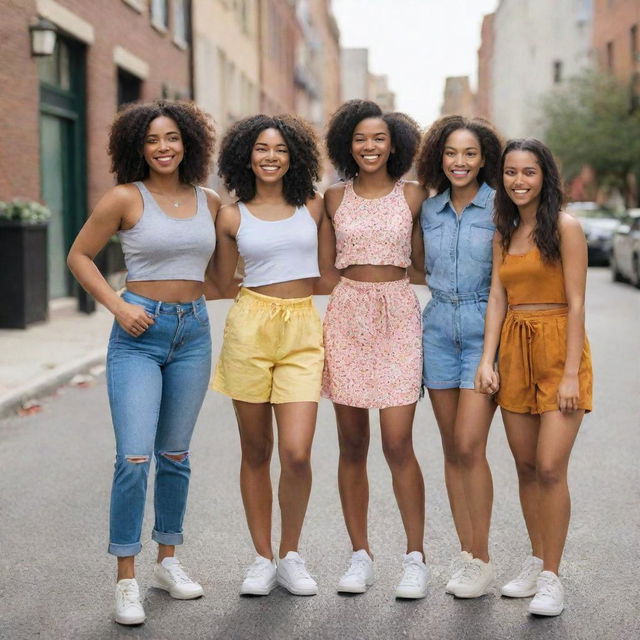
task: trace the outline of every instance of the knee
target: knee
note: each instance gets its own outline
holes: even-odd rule
[[[537,467],[535,461],[527,460],[516,460],[516,468],[518,476],[520,482],[524,483],[528,483],[533,482],[537,479]]]
[[[242,464],[243,464],[251,468],[259,468],[269,464],[270,463],[273,446],[273,441],[266,438],[258,442],[243,443],[242,448]]]
[[[485,456],[484,447],[480,442],[460,440],[456,442],[455,452],[459,464],[465,467],[471,467],[483,460]]]
[[[561,483],[565,480],[565,468],[562,466],[554,464],[550,464],[543,462],[538,462],[536,469],[536,477],[539,484],[542,488],[555,486]]]
[[[398,438],[400,439],[387,440],[383,440],[383,452],[390,467],[395,467],[402,466],[411,460],[414,456],[412,440],[409,438]]]
[[[368,453],[369,439],[367,435],[362,436],[348,437],[349,438],[341,437],[339,441],[340,453],[341,461],[353,464],[361,464],[366,463]]]
[[[281,468],[284,473],[301,476],[305,475],[309,472],[311,467],[310,462],[310,451],[298,450],[283,450],[280,454],[280,460]]]

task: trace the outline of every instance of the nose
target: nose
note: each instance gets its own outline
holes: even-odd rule
[[[375,148],[374,145],[374,141],[371,139],[366,139],[364,142],[364,149],[367,150],[372,150]]]
[[[275,149],[271,148],[268,151],[268,155],[269,159],[271,159],[275,158]]]

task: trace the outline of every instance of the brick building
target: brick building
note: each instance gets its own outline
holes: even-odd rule
[[[492,110],[491,99],[491,73],[494,51],[494,43],[493,28],[494,14],[489,14],[484,16],[481,29],[481,42],[478,52],[477,85],[475,115],[485,118],[490,119]]]
[[[88,213],[103,192],[113,184],[106,148],[108,127],[120,104],[139,99],[190,97],[192,93],[191,60],[189,40],[190,4],[189,0],[106,0],[102,2],[87,2],[83,0],[0,0],[2,19],[0,23],[1,60],[0,69],[0,136],[7,151],[0,159],[0,200],[7,200],[19,196],[45,202],[54,213],[49,228],[49,293],[52,298],[68,296],[77,291],[65,266],[66,252]],[[40,19],[45,19],[56,26],[57,40],[53,54],[45,57],[32,57],[29,28]]]
[[[460,115],[466,117],[473,117],[475,114],[475,96],[471,89],[468,76],[460,76],[456,77],[446,77],[443,102],[441,109],[441,116],[450,115]]]

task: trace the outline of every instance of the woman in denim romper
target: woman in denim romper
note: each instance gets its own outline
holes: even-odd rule
[[[484,321],[492,270],[493,204],[501,144],[492,127],[484,120],[468,120],[459,116],[449,116],[436,121],[424,137],[418,159],[418,174],[421,184],[437,193],[423,203],[420,219],[424,245],[424,263],[420,259],[422,247],[414,249],[414,267],[420,270],[424,266],[432,297],[423,314],[423,384],[427,388],[441,435],[445,459],[445,480],[454,521],[462,551],[445,591],[459,597],[472,598],[485,594],[494,578],[494,570],[488,555],[488,540],[492,503],[492,479],[485,452],[489,429],[496,407],[493,399],[474,392],[474,376],[482,353]]]
[[[211,336],[204,294],[204,274],[215,245],[214,221],[221,202],[214,192],[193,186],[206,180],[214,143],[214,132],[208,116],[193,104],[164,102],[133,105],[119,114],[110,131],[109,150],[118,185],[107,192],[95,208],[71,248],[67,263],[81,285],[115,316],[107,357],[108,392],[116,441],[116,455],[111,500],[109,553],[118,557],[118,579],[115,595],[115,620],[124,625],[140,624],[146,619],[134,573],[134,557],[139,552],[150,459],[155,456],[155,524],[152,537],[158,544],[158,557],[153,573],[153,586],[163,589],[176,599],[190,599],[203,595],[202,587],[189,578],[174,555],[175,545],[183,543],[182,527],[190,478],[189,441],[209,383],[211,356]],[[96,268],[93,259],[114,233],[120,236],[127,266],[127,290],[119,298]]]

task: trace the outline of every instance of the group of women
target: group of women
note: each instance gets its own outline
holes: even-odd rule
[[[530,613],[557,616],[565,605],[558,571],[569,522],[568,459],[584,413],[591,410],[591,362],[583,325],[587,246],[579,224],[562,211],[562,192],[557,167],[548,149],[536,139],[511,140],[504,149],[489,122],[452,116],[439,119],[422,138],[415,122],[402,113],[385,113],[372,101],[352,100],[342,105],[330,120],[326,141],[329,158],[342,179],[321,196],[315,188],[320,172],[318,141],[310,125],[292,115],[247,117],[233,125],[222,140],[217,171],[236,201],[223,207],[214,191],[197,186],[206,180],[215,137],[209,117],[193,104],[163,101],[126,108],[112,125],[109,150],[118,184],[101,199],[72,246],[67,263],[82,286],[115,315],[108,351],[107,381],[116,441],[116,457],[111,499],[109,552],[117,556],[116,622],[137,625],[146,620],[135,572],[151,457],[155,457],[155,524],[152,536],[159,546],[152,584],[183,600],[203,594],[174,555],[180,544],[189,483],[189,442],[211,375],[211,338],[205,298],[234,297],[211,387],[232,398],[240,436],[240,487],[250,533],[257,553],[240,587],[241,594],[268,595],[277,584],[297,595],[316,595],[317,585],[299,552],[299,541],[311,488],[311,449],[320,395],[334,402],[339,444],[338,484],[344,517],[353,552],[337,591],[362,594],[374,582],[374,559],[367,536],[369,409],[379,409],[381,438],[407,540],[396,598],[423,598],[430,578],[423,550],[425,508],[424,481],[411,441],[415,409],[423,387],[428,391],[443,443],[446,487],[461,550],[445,590],[462,599],[487,594],[496,578],[488,547],[493,484],[485,452],[493,412],[500,406],[519,480],[520,499],[532,549],[519,574],[500,590],[505,597],[532,597]],[[126,291],[118,297],[96,268],[93,258],[115,232],[120,237],[128,270]],[[274,441],[272,414],[276,420],[281,471],[278,490],[282,527],[277,556],[271,547],[272,490],[269,470]],[[422,315],[411,284],[426,277],[432,296]],[[323,322],[313,305],[312,294],[332,294]],[[416,159],[418,181],[404,180]],[[239,257],[243,263],[242,288],[236,286]]]

